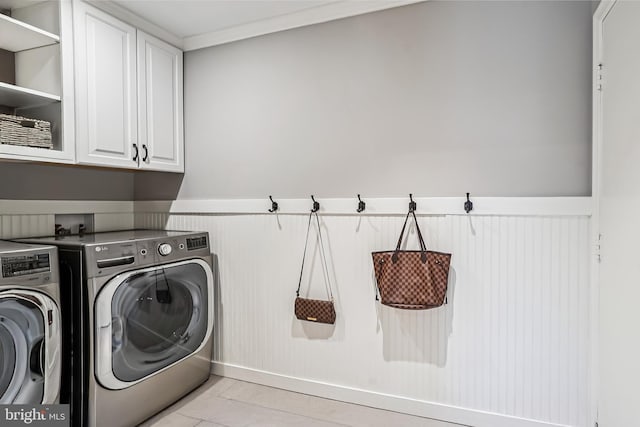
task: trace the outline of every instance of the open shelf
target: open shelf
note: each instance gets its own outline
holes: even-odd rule
[[[59,43],[60,39],[59,36],[40,29],[34,26],[27,24],[5,15],[0,14],[0,49],[7,50],[13,52],[18,52],[54,44]]]
[[[0,82],[0,105],[16,108],[23,108],[39,106],[62,101],[61,100],[60,96],[58,96],[35,90],[25,88],[2,82]]]
[[[73,125],[73,105],[66,101],[73,95],[72,22],[72,1],[0,0],[0,10],[7,11],[8,15],[0,14],[0,46],[3,64],[0,74],[0,112],[36,120],[43,120],[51,123],[51,138],[53,147],[49,148],[4,144],[0,144],[0,159],[27,161],[65,163],[73,164],[75,160]],[[62,101],[62,93],[70,94]]]

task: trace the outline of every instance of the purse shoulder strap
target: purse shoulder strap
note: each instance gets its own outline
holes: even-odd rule
[[[312,215],[316,214],[315,215],[317,225],[318,229],[318,236],[319,240],[322,259],[323,273],[325,276],[327,283],[327,288],[332,302],[334,299],[329,278],[330,279],[323,242],[321,229],[318,216],[316,212],[310,212],[306,236],[301,269],[298,287],[296,291],[296,296],[300,297],[299,296],[303,274],[306,255],[308,245],[308,241],[311,225]]]
[[[314,212],[318,229],[318,235],[319,239],[322,258],[322,262],[324,273],[326,280],[326,285],[331,301],[334,301],[334,298],[332,292],[329,272],[328,268],[327,259],[324,247],[321,228],[317,212]]]
[[[298,287],[296,293],[297,296],[299,296],[299,292],[300,290],[303,273],[305,260],[306,256],[308,241],[309,234],[311,225],[312,213],[313,212],[310,212],[309,217],[308,224],[305,241],[305,247],[304,247],[302,263],[300,274]]]

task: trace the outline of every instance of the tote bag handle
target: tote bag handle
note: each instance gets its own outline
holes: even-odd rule
[[[398,254],[400,250],[409,216],[412,215],[414,220],[418,236],[420,246],[421,254],[421,261],[426,264],[427,258],[427,249],[414,211],[409,211],[405,219],[397,244],[394,254],[392,256],[392,262],[396,262],[398,259]]]

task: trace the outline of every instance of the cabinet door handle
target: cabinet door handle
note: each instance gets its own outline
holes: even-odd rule
[[[133,143],[133,147],[135,151],[135,153],[133,157],[133,161],[137,162],[138,160],[138,156],[139,154],[137,144]]]
[[[144,162],[146,162],[148,159],[148,150],[146,144],[143,144],[142,146],[144,150],[144,156],[142,160]]]

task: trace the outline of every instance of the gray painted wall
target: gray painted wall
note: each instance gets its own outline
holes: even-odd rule
[[[0,163],[0,199],[31,200],[133,200],[134,190],[134,172],[64,166],[57,166],[21,163]]]
[[[430,1],[423,3],[245,40],[185,54],[185,100],[186,172],[184,179],[168,174],[137,174],[135,181],[135,199],[208,198],[305,197],[312,193],[324,197],[353,197],[356,192],[371,196],[402,196],[411,191],[420,196],[462,195],[466,190],[477,196],[551,196],[590,195],[591,185],[591,2]]]

